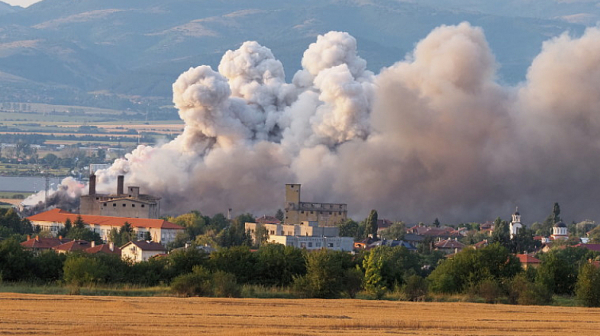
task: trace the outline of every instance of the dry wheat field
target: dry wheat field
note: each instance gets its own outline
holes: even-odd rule
[[[118,335],[280,335],[379,335],[387,334],[414,335],[600,335],[600,309],[561,307],[494,305],[466,303],[423,303],[355,300],[311,300],[194,298],[152,297],[144,298],[42,295],[0,293],[0,335],[89,335],[93,336]]]

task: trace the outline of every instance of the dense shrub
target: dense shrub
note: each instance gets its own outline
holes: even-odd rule
[[[576,286],[576,296],[578,301],[585,306],[590,307],[600,307],[600,268],[588,263],[583,266],[579,274]]]
[[[171,283],[171,289],[176,293],[183,296],[208,296],[212,294],[211,281],[211,276],[209,271],[205,268],[201,266],[195,266],[192,272],[175,277]]]
[[[406,299],[410,301],[423,301],[428,293],[428,286],[427,281],[423,278],[417,275],[413,275],[408,277],[405,284],[402,289],[402,291]]]

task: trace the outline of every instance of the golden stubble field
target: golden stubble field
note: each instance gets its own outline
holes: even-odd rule
[[[493,305],[466,303],[422,303],[356,300],[314,300],[191,298],[154,297],[146,298],[41,295],[0,293],[0,335],[89,335],[93,336],[116,335],[288,335],[485,335],[600,335],[600,309],[563,307]]]

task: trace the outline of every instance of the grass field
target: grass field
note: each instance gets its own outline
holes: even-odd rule
[[[215,335],[380,335],[388,334],[413,335],[597,335],[600,331],[600,309],[567,307],[492,305],[468,303],[424,303],[354,300],[315,300],[191,298],[155,297],[136,298],[22,294],[0,293],[0,334],[37,335],[188,335],[210,334]]]

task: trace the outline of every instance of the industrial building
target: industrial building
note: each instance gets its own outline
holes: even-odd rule
[[[301,184],[286,184],[285,201],[285,215],[284,224],[296,224],[304,221],[317,222],[319,227],[334,226],[347,220],[347,204],[332,203],[301,202]]]
[[[117,179],[117,187],[116,194],[100,194],[96,193],[96,175],[92,173],[89,179],[89,190],[88,195],[82,195],[80,199],[80,207],[79,212],[83,215],[92,215],[135,218],[150,218],[154,219],[159,218],[160,210],[160,198],[150,195],[140,194],[140,188],[136,186],[129,186],[126,194],[124,190],[124,175],[119,175]]]

